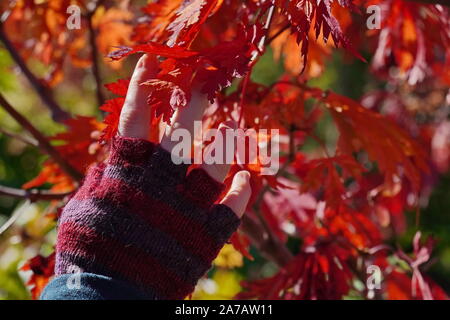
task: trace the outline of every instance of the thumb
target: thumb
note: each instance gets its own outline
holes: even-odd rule
[[[225,205],[232,209],[235,214],[240,218],[242,217],[244,213],[251,195],[250,177],[250,173],[247,171],[238,171],[233,178],[232,184],[230,189],[220,203]]]

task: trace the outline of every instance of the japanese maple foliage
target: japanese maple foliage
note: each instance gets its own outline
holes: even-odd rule
[[[406,231],[408,210],[419,210],[420,195],[430,186],[428,176],[444,172],[437,170],[432,143],[435,133],[449,137],[448,121],[424,126],[414,122],[407,106],[410,102],[402,90],[406,84],[412,93],[426,83],[448,94],[450,55],[450,8],[444,5],[402,0],[155,0],[138,10],[127,8],[128,1],[101,1],[105,14],[118,8],[127,14],[121,17],[132,21],[133,30],[118,37],[107,37],[102,30],[100,17],[96,38],[102,48],[111,48],[104,62],[112,67],[134,53],[155,54],[159,59],[159,71],[156,78],[144,81],[142,85],[153,87],[147,101],[152,113],[151,123],[156,128],[162,122],[168,123],[177,108],[188,108],[192,89],[196,85],[212,104],[203,120],[211,128],[225,120],[234,119],[244,129],[280,129],[281,136],[280,171],[274,176],[263,176],[259,165],[233,165],[230,175],[243,168],[251,173],[252,196],[242,228],[230,241],[246,258],[253,259],[250,248],[255,247],[259,254],[275,263],[279,269],[270,277],[261,279],[245,279],[239,298],[284,299],[339,299],[355,294],[362,298],[395,299],[448,299],[447,294],[422,269],[432,253],[432,241],[422,246],[419,232],[414,239],[412,256],[392,246],[392,239]],[[52,66],[46,79],[48,86],[57,84],[55,73],[64,74],[63,61],[68,60],[75,68],[90,65],[93,59],[83,56],[88,35],[83,29],[57,36],[62,27],[59,17],[69,1],[55,0],[36,4],[32,1],[17,1],[2,8],[10,13],[2,27],[25,60],[31,55]],[[116,134],[121,110],[129,81],[125,77],[105,86],[114,96],[99,107],[106,113],[103,124],[90,117],[78,117],[67,121],[67,132],[51,138],[66,143],[55,148],[74,167],[82,173],[91,164],[104,159],[109,140]],[[310,81],[323,74],[334,51],[342,52],[348,61],[358,60],[370,64],[373,78],[387,83],[368,93],[359,101],[333,91],[313,86]],[[23,186],[28,189],[50,183],[56,191],[75,191],[78,183],[49,158],[44,164],[40,175]],[[251,73],[269,47],[273,48],[274,60],[283,59],[286,71],[277,81],[269,84],[257,83]],[[366,30],[365,13],[368,5],[379,5],[383,11],[380,30]],[[365,286],[368,276],[366,269],[369,265],[378,265],[382,273],[382,286],[375,293]],[[48,275],[47,260],[34,258],[27,268],[35,271],[37,263],[44,272],[33,277],[35,298],[44,281],[40,278]],[[319,134],[320,123],[328,119],[333,122],[337,136],[329,141]],[[448,140],[440,145],[439,167],[448,170],[450,159]],[[46,36],[36,36],[25,24],[27,20],[36,20]],[[84,10],[93,14],[87,1],[75,1]],[[113,28],[120,30],[125,22],[115,20]],[[297,250],[287,245],[289,241],[297,243]],[[437,127],[446,122],[446,133]],[[130,20],[130,12],[137,14]],[[31,38],[31,45],[24,45]]]

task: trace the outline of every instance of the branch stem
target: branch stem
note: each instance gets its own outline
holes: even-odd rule
[[[290,25],[289,23],[281,28],[273,35],[269,38],[268,39],[267,38],[266,45],[268,45],[285,31],[289,29]]]
[[[65,160],[57,150],[51,145],[46,137],[38,130],[24,117],[12,107],[6,99],[0,93],[0,104],[12,118],[13,118],[36,139],[39,148],[50,156],[61,168],[65,172],[75,180],[80,182],[83,176],[83,175],[74,168],[69,162]]]
[[[267,259],[274,262],[281,268],[285,266],[293,257],[292,253],[288,249],[272,231],[262,215],[260,209],[265,193],[271,190],[269,186],[265,185],[259,194],[257,199],[253,205],[253,209],[258,219],[258,221],[247,215],[244,216],[242,222],[242,229],[250,239],[252,243],[263,255]],[[295,146],[294,139],[295,127],[291,126],[289,129],[289,153],[288,158],[281,169],[278,171],[277,176],[281,174],[291,162],[295,160]]]
[[[93,75],[96,83],[96,90],[97,102],[100,106],[104,103],[105,99],[102,89],[102,84],[100,71],[99,58],[99,52],[96,41],[96,31],[93,25],[93,17],[95,13],[99,7],[102,3],[102,1],[98,1],[94,9],[87,15],[87,19],[89,34],[89,43],[91,48],[92,70]]]
[[[5,33],[2,27],[2,23],[0,21],[0,40],[15,62],[19,67],[24,75],[28,80],[46,106],[47,106],[51,113],[53,120],[57,122],[62,122],[65,120],[70,118],[70,115],[59,106],[53,98],[48,90],[30,70],[14,46]]]
[[[285,266],[293,257],[292,253],[288,249],[283,243],[276,238],[269,237],[260,223],[248,215],[244,215],[242,219],[242,229],[246,235],[250,238],[251,243],[256,247],[267,260],[274,262],[277,266],[281,268]]]
[[[1,133],[7,136],[18,140],[22,142],[31,146],[38,147],[38,143],[34,138],[26,136],[20,135],[16,133],[3,128],[0,128],[0,133]]]

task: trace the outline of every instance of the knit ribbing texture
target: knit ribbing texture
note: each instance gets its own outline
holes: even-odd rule
[[[57,251],[55,273],[59,275],[73,272],[75,266],[83,272],[98,274],[129,283],[142,291],[149,299],[182,299],[192,292],[197,282],[206,272],[219,251],[239,225],[240,221],[230,208],[221,204],[214,204],[224,189],[224,185],[214,180],[202,169],[193,169],[187,174],[188,164],[177,165],[172,162],[171,155],[160,146],[141,139],[117,137],[112,140],[111,153],[108,160],[90,169],[82,186],[64,208],[58,222]]]

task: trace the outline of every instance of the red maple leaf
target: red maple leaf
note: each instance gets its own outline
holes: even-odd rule
[[[407,79],[410,85],[415,85],[423,81],[427,75],[433,74],[441,77],[445,81],[448,72],[441,72],[447,68],[450,51],[448,44],[450,40],[450,10],[444,6],[431,4],[417,3],[401,0],[366,0],[366,6],[377,5],[382,11],[381,29],[375,29],[372,33],[378,34],[378,41],[372,64],[376,72],[387,77],[393,77],[389,71],[394,66],[399,69],[399,76]]]
[[[303,57],[303,71],[307,63],[307,57],[309,42],[309,31],[313,26],[316,36],[316,40],[322,32],[323,39],[326,43],[331,35],[335,45],[346,48],[359,59],[366,61],[352,46],[343,33],[338,21],[333,15],[332,8],[334,4],[333,0],[303,0],[289,1],[277,0],[276,3],[288,20],[292,31],[297,37],[297,43],[301,44],[301,54]],[[353,3],[353,0],[348,0],[344,1],[338,1],[339,5],[352,11],[356,11],[356,7]]]
[[[340,204],[345,193],[344,179],[350,177],[358,179],[365,170],[352,156],[346,155],[341,155],[339,156],[312,160],[307,165],[309,169],[304,178],[301,188],[302,192],[313,191],[323,188],[325,194],[325,198],[329,206],[334,207]],[[342,174],[339,173],[337,166],[341,169]]]
[[[113,83],[106,84],[105,86],[108,90],[116,95],[121,96],[111,99],[107,100],[101,107],[100,105],[100,110],[107,112],[104,122],[106,125],[101,138],[105,140],[111,139],[117,133],[120,115],[125,99],[130,81],[129,79],[120,79]]]
[[[38,299],[41,294],[43,290],[54,274],[55,262],[55,252],[46,257],[38,255],[27,261],[20,269],[24,271],[32,271],[32,275],[26,284],[31,287],[31,293],[33,299]]]
[[[145,53],[154,54],[168,58],[185,58],[194,56],[198,54],[198,53],[194,51],[190,51],[183,47],[178,46],[170,47],[166,45],[160,44],[154,42],[150,42],[146,44],[141,44],[128,47],[129,46],[120,46],[119,49],[108,54],[108,57],[114,60],[119,60],[123,58],[132,54],[139,53]]]
[[[48,138],[50,140],[59,142],[59,145],[54,147],[61,155],[64,159],[80,172],[83,174],[92,163],[103,160],[104,155],[104,151],[100,146],[95,133],[100,133],[104,126],[103,124],[92,117],[85,117],[79,116],[75,118],[69,119],[64,122],[67,127],[65,131]],[[22,188],[27,189],[41,186],[48,182],[54,186],[50,189],[54,191],[67,192],[74,190],[77,184],[69,175],[65,173],[53,159],[49,159],[44,162],[43,167],[38,176],[22,185]]]
[[[345,250],[332,244],[323,244],[316,247],[307,247],[293,259],[286,267],[281,270],[274,276],[270,278],[258,280],[251,282],[243,282],[242,284],[245,290],[236,296],[240,299],[252,299],[256,298],[265,300],[270,299],[301,300],[332,299],[340,299],[349,292],[352,274],[346,262],[348,254]]]
[[[218,9],[224,0],[194,0],[186,3],[178,9],[174,17],[174,20],[165,29],[171,33],[167,40],[167,45],[169,46],[178,45],[187,47],[194,39],[202,25],[213,11]]]
[[[413,239],[413,255],[412,257],[399,250],[397,254],[398,256],[409,264],[412,270],[411,291],[411,296],[414,298],[420,298],[426,300],[434,300],[432,287],[430,285],[426,280],[419,267],[427,262],[428,262],[431,256],[432,250],[434,246],[436,241],[432,237],[428,237],[424,245],[421,245],[421,233],[419,230],[415,235]]]

